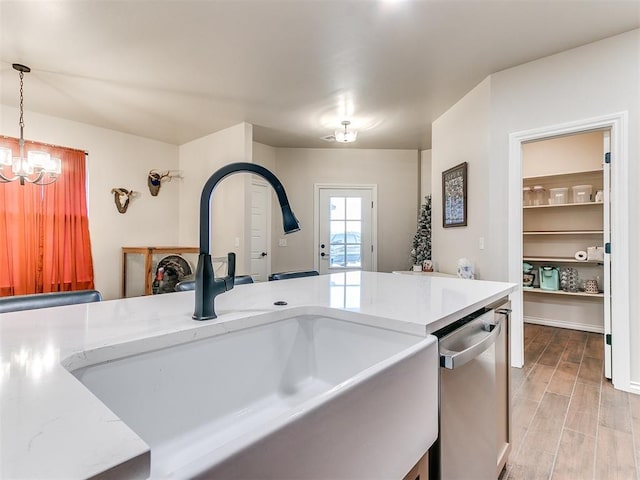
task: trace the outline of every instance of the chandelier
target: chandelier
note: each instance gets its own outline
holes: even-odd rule
[[[19,125],[20,129],[19,150],[19,156],[14,158],[12,148],[0,147],[0,183],[8,183],[18,180],[22,186],[26,182],[41,185],[47,185],[56,181],[58,176],[61,172],[61,160],[58,158],[52,158],[50,154],[46,152],[31,150],[25,156],[24,139],[23,84],[24,73],[31,72],[29,67],[19,64],[12,64],[13,68],[19,72],[20,84],[20,110]],[[13,175],[9,174],[5,175],[5,169],[8,170],[10,166]]]
[[[348,127],[351,122],[347,120],[340,122],[344,127],[344,131],[337,129],[335,132],[335,138],[337,142],[346,143],[350,143],[355,141],[357,136],[357,131],[355,130],[348,131]]]

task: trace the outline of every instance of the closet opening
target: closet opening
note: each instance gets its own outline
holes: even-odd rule
[[[567,452],[576,457],[595,460],[582,462],[574,472],[580,478],[601,477],[612,471],[632,471],[633,459],[610,454],[609,446],[621,435],[630,440],[631,405],[628,392],[638,390],[630,380],[631,359],[629,314],[628,171],[626,112],[510,134],[509,168],[509,280],[523,286],[512,298],[512,367],[511,380],[514,464],[546,464],[550,474],[566,472]]]
[[[627,112],[623,112],[600,117],[513,133],[509,137],[509,281],[523,285],[512,297],[512,366],[528,368],[527,361],[536,356],[535,349],[548,336],[555,337],[561,343],[544,353],[546,362],[554,355],[571,356],[565,349],[576,342],[584,342],[582,350],[603,363],[599,375],[609,377],[617,390],[632,391],[634,387],[630,381],[629,269],[628,220],[629,216],[628,195]],[[525,343],[547,329],[561,329],[544,333],[533,345],[535,351],[527,351]]]
[[[537,139],[522,144],[522,185],[523,319],[525,323],[596,333],[597,336],[564,335],[568,338],[590,339],[592,344],[600,337],[602,351],[597,357],[605,360],[605,376],[611,378],[611,352],[603,337],[605,332],[610,333],[610,255],[605,255],[605,248],[610,239],[609,165],[605,160],[610,150],[610,130],[604,129],[549,138]],[[564,344],[559,342],[556,351]],[[525,366],[528,357],[525,350]]]

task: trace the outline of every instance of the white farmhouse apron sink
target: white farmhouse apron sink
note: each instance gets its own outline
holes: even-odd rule
[[[71,372],[149,445],[151,452],[151,477],[156,478],[287,479],[402,478],[437,438],[438,357],[436,337],[420,337],[325,316],[300,315],[207,338],[83,367]]]

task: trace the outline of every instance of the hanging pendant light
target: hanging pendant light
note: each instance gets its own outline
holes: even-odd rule
[[[52,158],[49,153],[40,151],[30,151],[25,156],[24,125],[23,90],[23,83],[24,73],[28,73],[31,71],[29,67],[19,64],[12,64],[13,68],[19,72],[20,84],[20,112],[19,125],[20,129],[19,150],[19,156],[14,158],[12,148],[0,147],[0,182],[7,183],[18,180],[22,186],[26,182],[41,185],[47,185],[56,181],[58,176],[61,172],[61,160],[58,158]],[[13,176],[5,175],[4,170],[10,166]]]
[[[348,127],[351,122],[347,120],[340,122],[344,126],[344,130],[337,129],[335,132],[335,138],[337,142],[346,143],[350,143],[355,141],[357,136],[357,131],[355,130],[348,131]]]

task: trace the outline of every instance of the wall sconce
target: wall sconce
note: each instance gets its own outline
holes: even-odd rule
[[[112,188],[111,192],[114,196],[114,201],[118,212],[123,214],[127,211],[131,198],[137,196],[137,192],[120,187]]]
[[[168,181],[175,177],[182,178],[181,171],[171,171],[160,172],[156,170],[150,170],[148,176],[147,182],[150,192],[152,196],[157,196],[163,181],[166,179]]]

